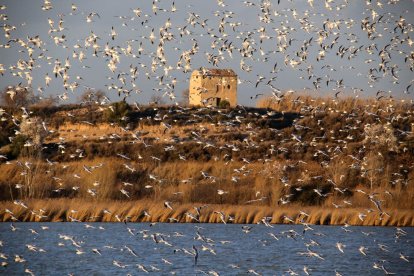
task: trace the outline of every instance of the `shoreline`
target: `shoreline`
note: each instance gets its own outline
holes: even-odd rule
[[[264,223],[262,218],[268,218],[267,222],[271,224],[300,224],[341,226],[345,225],[356,226],[383,226],[414,227],[414,210],[404,209],[385,210],[382,215],[377,211],[367,212],[365,208],[335,208],[300,206],[277,206],[273,207],[261,205],[228,205],[212,204],[208,205],[200,204],[186,204],[172,203],[173,209],[166,208],[164,204],[148,200],[126,201],[87,201],[76,199],[55,199],[39,200],[34,199],[26,201],[20,205],[9,201],[0,201],[0,222],[119,222],[176,223],[223,223],[242,224],[251,224]],[[202,207],[199,211],[200,215],[198,215],[195,207]]]

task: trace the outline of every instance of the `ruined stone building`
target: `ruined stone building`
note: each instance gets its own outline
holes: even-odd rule
[[[189,92],[189,105],[214,106],[219,106],[221,101],[225,100],[229,102],[231,107],[237,106],[237,76],[233,70],[229,69],[211,69],[201,68],[196,70],[191,74]]]

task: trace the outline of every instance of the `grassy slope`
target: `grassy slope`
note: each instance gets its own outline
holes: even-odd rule
[[[171,216],[183,221],[185,211],[195,212],[191,206],[208,204],[211,210],[200,220],[215,222],[219,216],[212,211],[224,210],[236,217],[236,222],[256,222],[264,216],[273,216],[273,222],[280,222],[284,212],[297,220],[298,210],[309,210],[311,217],[303,220],[313,223],[340,223],[388,225],[413,225],[414,193],[413,183],[414,147],[414,136],[411,132],[413,121],[413,106],[388,100],[379,102],[371,100],[357,102],[353,100],[311,99],[311,98],[289,99],[281,104],[268,100],[261,103],[266,109],[239,108],[234,110],[182,109],[173,107],[143,108],[131,111],[127,116],[128,121],[114,120],[114,116],[108,116],[109,109],[101,111],[95,107],[80,109],[76,107],[33,111],[45,120],[54,133],[45,140],[41,158],[32,158],[25,149],[16,160],[0,164],[0,194],[2,198],[0,216],[4,221],[11,218],[3,209],[8,208],[20,219],[27,220],[36,217],[9,200],[18,198],[30,203],[29,209],[41,208],[44,203],[50,220],[67,219],[69,208],[86,210],[78,217],[85,220],[100,213],[105,206],[122,215],[128,214],[136,220],[141,220],[143,210],[149,207],[161,222]],[[379,220],[379,212],[367,195],[371,193],[381,202],[381,207],[392,216]],[[367,139],[366,125],[375,126],[373,139]],[[162,201],[172,201],[175,210],[170,212],[162,206]],[[368,215],[363,222],[357,218],[360,212]],[[120,188],[129,192],[129,198],[121,193]],[[325,196],[318,196],[314,189],[319,189]],[[173,126],[167,130],[160,121]],[[93,189],[97,195],[91,196],[87,189]],[[118,153],[127,155],[130,160],[119,157]],[[24,184],[22,189],[15,189],[17,183]],[[219,195],[216,190],[225,190],[225,194]],[[0,150],[7,155],[7,146]],[[201,171],[212,177],[204,178]],[[84,166],[93,170],[87,173]],[[24,163],[30,161],[29,169]],[[115,219],[105,216],[104,220]],[[335,209],[333,204],[342,206]],[[76,117],[67,116],[68,112]],[[123,182],[133,184],[125,186]]]

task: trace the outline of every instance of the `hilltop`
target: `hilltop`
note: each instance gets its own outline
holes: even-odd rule
[[[1,124],[2,132],[0,153],[3,157],[0,166],[1,220],[9,220],[13,217],[20,220],[51,220],[90,219],[109,221],[126,215],[133,221],[166,221],[169,217],[182,221],[192,221],[186,212],[193,214],[199,221],[220,222],[220,216],[213,212],[224,211],[226,221],[256,222],[269,215],[278,223],[303,220],[313,223],[339,224],[344,223],[376,225],[414,225],[414,190],[413,186],[414,170],[414,109],[412,103],[387,99],[379,101],[375,99],[359,100],[294,97],[281,103],[268,98],[260,102],[260,108],[242,107],[223,109],[200,107],[158,106],[131,106],[123,102],[106,105],[71,105],[28,108],[26,115],[20,111],[14,114],[5,110]],[[203,213],[197,214],[193,206],[205,206]],[[311,218],[300,214],[300,210],[309,210]],[[39,213],[41,206],[49,206],[44,215]],[[40,136],[40,145],[29,135]],[[164,202],[169,202],[174,210],[164,207]],[[111,209],[111,214],[101,213],[104,208]],[[70,213],[69,209],[84,210],[78,213]],[[4,207],[12,210],[13,215],[4,211]],[[21,127],[27,125],[27,117],[32,119],[28,127]],[[152,213],[152,217],[144,216],[145,211]],[[6,137],[13,137],[11,143]]]

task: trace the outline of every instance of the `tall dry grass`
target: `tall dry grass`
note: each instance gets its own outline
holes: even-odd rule
[[[151,200],[129,201],[99,201],[93,202],[80,199],[57,199],[39,200],[33,199],[26,202],[28,209],[7,201],[0,201],[0,221],[50,221],[55,222],[59,221],[108,222],[198,222],[188,217],[186,213],[196,214],[194,207],[202,204],[181,204],[173,205],[173,210],[165,208],[162,203],[157,203]],[[291,223],[300,224],[342,225],[347,224],[351,225],[380,226],[414,226],[414,215],[412,210],[387,210],[387,216],[382,216],[377,212],[370,213],[362,220],[357,216],[365,210],[361,208],[348,208],[342,209],[292,206],[288,207],[250,206],[236,205],[209,204],[202,209],[198,220],[202,223],[223,223],[218,212],[222,212],[225,216],[226,223],[238,223],[242,224],[253,223],[262,223],[263,218],[270,218],[270,223],[275,224]],[[7,208],[8,212],[2,211]],[[306,216],[300,213],[305,212]]]
[[[319,110],[334,111],[342,111],[350,112],[353,110],[363,110],[375,113],[379,111],[389,113],[398,112],[403,112],[413,109],[413,102],[406,99],[395,99],[391,97],[385,98],[378,100],[374,98],[366,98],[346,97],[342,98],[324,97],[316,97],[311,95],[301,94],[286,94],[280,99],[276,99],[273,97],[264,97],[258,100],[257,107],[264,108],[270,108],[276,111],[285,112],[302,112],[314,108]]]
[[[349,171],[352,162],[344,156],[334,159],[328,167],[322,168],[318,162],[297,163],[287,160],[279,160],[272,162],[253,162],[249,164],[238,161],[229,162],[220,160],[207,162],[187,161],[166,162],[157,164],[123,160],[119,158],[106,158],[82,159],[75,162],[49,163],[40,163],[33,177],[31,197],[25,192],[25,179],[28,169],[24,164],[31,161],[27,159],[17,160],[21,165],[0,164],[0,186],[3,200],[37,198],[62,198],[67,197],[94,201],[107,200],[134,200],[145,199],[157,201],[169,201],[182,204],[198,202],[208,204],[218,204],[268,206],[277,206],[281,204],[281,199],[304,206],[315,205],[332,207],[333,203],[343,205],[344,200],[352,203],[352,207],[365,208],[375,208],[368,197],[369,193],[375,194],[377,199],[382,201],[383,206],[392,209],[414,209],[414,193],[412,173],[404,181],[400,179],[395,184],[377,179],[371,190],[369,178],[364,182],[354,182],[354,176]],[[323,198],[316,194],[315,188],[329,195]],[[121,193],[121,189],[128,192],[129,197]],[[361,193],[356,190],[363,190],[366,194]],[[225,192],[220,195],[219,190]],[[392,177],[390,172],[388,177]]]

